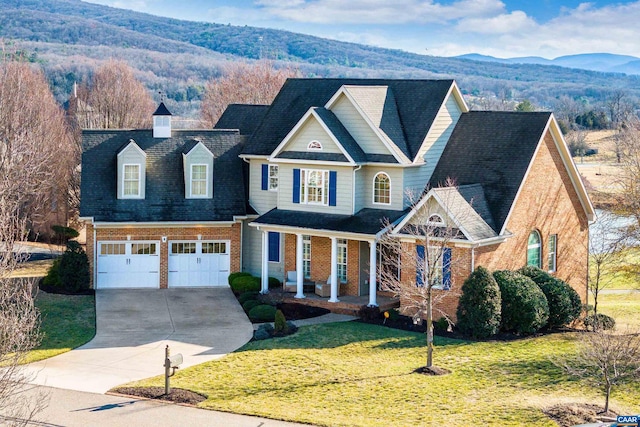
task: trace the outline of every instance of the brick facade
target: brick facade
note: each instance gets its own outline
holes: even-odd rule
[[[585,303],[587,299],[588,237],[588,220],[552,137],[548,132],[537,153],[505,228],[513,235],[502,243],[473,249],[473,265],[486,267],[489,271],[518,269],[527,264],[528,237],[532,230],[537,230],[541,236],[541,245],[542,269],[548,271],[548,240],[550,235],[557,234],[557,271],[552,274],[570,284],[579,294]],[[437,291],[437,293],[448,292],[448,296],[438,302],[438,308],[448,314],[454,321],[462,284],[471,272],[471,248],[452,248],[452,287],[450,291]],[[403,261],[402,280],[408,283],[415,282],[415,268],[406,268],[413,263]],[[406,254],[414,254],[416,246],[412,245]],[[434,319],[440,318],[439,314],[434,310]]]
[[[149,240],[160,242],[160,289],[168,288],[168,242],[174,240],[198,240],[199,235],[201,240],[230,240],[230,272],[240,271],[241,237],[241,224],[237,223],[230,226],[218,227],[210,227],[206,226],[183,228],[146,228],[138,227],[116,228],[96,228],[96,241],[105,241]],[[91,284],[93,288],[94,268],[94,226],[87,223],[87,255],[90,261]],[[162,236],[167,237],[166,241],[162,242]]]

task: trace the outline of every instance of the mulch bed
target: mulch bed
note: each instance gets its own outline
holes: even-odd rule
[[[449,370],[444,368],[440,368],[435,366],[430,366],[432,367],[421,367],[414,370],[414,374],[415,373],[432,376],[437,376],[450,374],[452,372]]]
[[[600,405],[577,403],[571,403],[567,404],[558,404],[544,410],[545,415],[557,423],[561,427],[568,427],[580,424],[601,422],[604,421],[615,420],[617,413],[610,410],[607,414],[600,413],[604,407]]]
[[[179,388],[171,388],[171,393],[165,396],[163,387],[117,387],[110,390],[110,392],[124,395],[133,396],[182,404],[195,405],[206,400],[206,397],[200,394],[187,390]]]
[[[293,303],[281,303],[277,304],[277,308],[282,311],[284,315],[287,320],[298,320],[312,318],[330,313],[330,310],[324,308],[318,307],[308,306],[303,304]]]

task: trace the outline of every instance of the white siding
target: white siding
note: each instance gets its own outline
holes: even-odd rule
[[[353,214],[353,167],[338,167],[327,165],[279,164],[280,184],[278,195],[278,207],[279,209],[338,214],[344,214],[349,215]],[[293,168],[304,169],[313,169],[337,171],[337,187],[336,206],[325,206],[313,204],[293,203]]]
[[[250,161],[249,184],[249,198],[250,204],[259,214],[263,214],[276,207],[278,192],[265,190],[261,190],[262,180],[262,164],[268,164],[267,160],[251,159]],[[279,174],[280,184],[282,181],[282,170],[280,167]]]
[[[242,251],[242,261],[243,265],[241,267],[242,271],[250,273],[257,277],[261,277],[262,249],[262,239],[261,235],[262,233],[255,228],[248,225],[249,221],[243,221],[243,228]]]
[[[409,220],[409,224],[413,224],[424,225],[431,215],[437,214],[441,217],[447,226],[451,227],[455,227],[455,225],[441,205],[433,198],[430,198],[414,216]]]
[[[441,155],[461,114],[461,111],[453,95],[450,95],[438,113],[421,149],[417,158],[423,157],[427,165],[427,169],[424,173],[427,180],[430,178]]]
[[[403,210],[403,195],[404,191],[403,180],[403,168],[383,168],[376,166],[365,166],[358,172],[356,180],[356,204],[357,210],[364,208],[369,208]],[[389,176],[391,188],[391,205],[373,204],[373,182],[375,175],[380,172],[384,172]]]
[[[360,114],[346,96],[342,95],[338,101],[331,107],[331,110],[350,133],[365,153],[378,154],[392,154],[387,148]]]
[[[322,144],[323,148],[320,152],[329,153],[342,153],[342,151],[334,142],[327,132],[315,118],[311,117],[293,136],[286,146],[283,151],[300,151],[305,152],[309,151],[307,148],[310,141],[318,141]]]

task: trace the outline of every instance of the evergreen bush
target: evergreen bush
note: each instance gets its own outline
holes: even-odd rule
[[[251,309],[257,306],[262,304],[261,302],[255,299],[250,299],[252,300],[248,300],[243,303],[242,306],[245,312],[249,313]]]
[[[501,293],[497,282],[488,270],[483,267],[478,267],[465,281],[462,287],[462,294],[459,300],[457,311],[457,327],[464,334],[476,338],[487,338],[497,333],[499,330],[501,322]]]
[[[264,304],[256,306],[251,309],[248,314],[250,319],[255,322],[273,322],[275,318],[276,310],[275,306]]]
[[[249,275],[236,276],[231,283],[231,287],[235,294],[241,294],[247,292],[258,292],[261,287],[260,278]]]
[[[282,283],[281,282],[280,280],[274,277],[268,277],[268,288],[271,289],[275,289],[280,288]]]
[[[90,283],[90,277],[88,257],[80,244],[76,241],[68,241],[66,249],[60,260],[59,271],[60,287],[61,287],[72,293],[78,293],[89,289]]]
[[[549,316],[549,308],[545,295],[532,279],[517,272],[509,271],[495,271],[493,275],[500,289],[501,299],[501,329],[506,332],[512,332],[520,334],[529,334],[534,333],[547,324]]]
[[[259,296],[259,292],[244,292],[237,297],[238,301],[241,305],[250,300],[257,300]]]
[[[553,328],[561,327],[571,323],[580,316],[582,309],[582,303],[578,294],[572,287],[565,282],[552,276],[546,272],[534,266],[527,266],[520,269],[519,272],[532,279],[541,289],[547,299],[549,310],[549,314],[548,327]]]
[[[278,309],[275,313],[274,320],[274,333],[277,335],[283,335],[287,333],[287,326],[286,319],[282,311]]]
[[[251,274],[246,272],[235,272],[228,275],[228,284],[231,286],[234,279],[238,277],[249,276],[251,276]]]
[[[616,324],[615,319],[607,315],[598,313],[597,315],[591,315],[587,316],[584,320],[584,324],[587,329],[597,330],[600,329],[609,330],[614,329]]]
[[[48,287],[61,287],[61,284],[59,272],[60,263],[61,259],[57,257],[53,262],[46,275],[43,279],[42,284]]]

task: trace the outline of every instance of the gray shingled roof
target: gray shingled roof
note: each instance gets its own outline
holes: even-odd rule
[[[452,178],[458,186],[473,184],[479,184],[483,187],[487,208],[493,220],[492,228],[499,233],[504,225],[509,211],[515,200],[516,195],[547,124],[551,116],[550,112],[514,112],[473,111],[462,114],[459,120],[429,182],[429,188],[436,188],[443,184],[448,178]]]
[[[397,135],[402,135],[406,143],[403,148],[401,141],[394,141],[410,159],[414,159],[454,80],[404,80],[382,79],[288,79],[274,100],[260,124],[247,143],[243,151],[244,155],[270,155],[288,133],[311,107],[323,107],[343,85],[374,86],[388,86],[395,102],[395,109],[391,108],[383,109],[381,120],[381,128],[392,138]],[[401,132],[392,126],[391,122],[398,123],[402,126]]]
[[[153,112],[153,116],[161,115],[164,116],[172,116],[172,115],[163,102],[161,102],[154,113]]]
[[[152,130],[84,130],[83,135],[83,145],[80,217],[92,217],[99,222],[153,222],[176,221],[231,221],[234,216],[246,214],[246,199],[243,175],[243,162],[238,156],[241,150],[244,139],[237,131],[197,130],[172,131],[172,138],[152,138]],[[146,188],[145,200],[117,199],[117,151],[132,138],[147,155],[146,166]],[[213,199],[185,199],[185,190],[182,153],[200,140],[214,155],[213,180]]]
[[[364,208],[354,215],[345,215],[329,214],[288,210],[274,209],[257,218],[252,223],[270,225],[278,225],[316,230],[323,230],[370,235],[374,235],[384,228],[386,220],[393,222],[407,213],[407,211],[385,210],[378,209]]]
[[[225,110],[214,127],[214,129],[238,129],[241,135],[251,135],[259,125],[269,107],[268,105],[236,104],[230,104]]]

